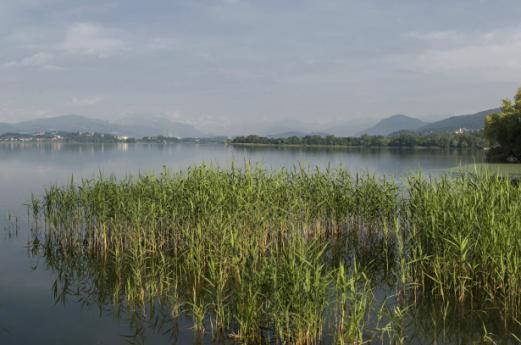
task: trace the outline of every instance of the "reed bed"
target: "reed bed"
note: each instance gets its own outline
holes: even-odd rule
[[[394,181],[369,175],[353,175],[342,169],[328,170],[295,168],[272,171],[246,164],[245,168],[222,169],[203,165],[173,173],[165,170],[160,174],[121,179],[103,177],[50,187],[41,200],[34,198],[30,206],[37,226],[32,242],[44,255],[49,266],[59,272],[54,294],[60,298],[73,290],[101,305],[121,306],[145,314],[160,306],[168,305],[172,316],[189,315],[196,333],[210,332],[217,338],[230,338],[245,344],[276,342],[283,344],[361,344],[372,342],[404,344],[407,337],[407,323],[424,300],[440,300],[441,305],[459,305],[468,308],[493,308],[499,311],[507,328],[519,315],[521,274],[519,264],[521,253],[521,188],[507,180],[486,176],[465,175],[457,178],[426,179],[417,175],[400,188]],[[376,291],[384,281],[388,293],[383,296]]]
[[[404,207],[407,213],[405,218],[408,228],[408,244],[412,263],[410,267],[412,281],[423,291],[445,300],[454,300],[472,305],[486,305],[499,308],[502,312],[505,320],[520,314],[521,299],[521,187],[508,179],[483,175],[483,176],[464,176],[453,180],[446,177],[437,180],[416,178],[410,180],[409,197]]]

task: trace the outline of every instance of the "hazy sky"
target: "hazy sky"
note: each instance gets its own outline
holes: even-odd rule
[[[72,113],[107,119],[129,115],[158,115],[194,124],[205,130],[217,130],[265,121],[293,119],[311,123],[327,123],[383,117],[395,113],[404,113],[428,119],[450,114],[478,111],[498,105],[501,98],[512,96],[521,84],[521,1],[517,0],[256,0],[152,0],[86,1],[64,0],[0,0],[0,121],[11,121]]]

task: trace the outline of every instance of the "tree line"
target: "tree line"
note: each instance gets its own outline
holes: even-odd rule
[[[284,138],[273,138],[254,135],[244,136],[238,136],[231,141],[232,144],[250,144],[273,145],[312,146],[334,146],[357,147],[387,147],[410,148],[417,147],[434,148],[457,149],[481,149],[485,147],[485,139],[482,131],[476,132],[452,133],[443,133],[421,134],[413,132],[402,132],[387,136],[375,136],[363,135],[359,137],[339,137],[331,135],[326,136],[314,135],[299,137],[295,136]]]

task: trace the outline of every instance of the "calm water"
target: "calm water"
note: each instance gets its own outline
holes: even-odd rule
[[[210,338],[194,339],[189,320],[182,320],[173,325],[167,314],[148,321],[128,319],[115,315],[109,306],[100,307],[95,304],[70,296],[64,301],[58,301],[53,294],[53,285],[58,274],[46,267],[43,259],[31,256],[27,247],[28,233],[24,203],[30,200],[31,193],[40,194],[44,187],[54,183],[64,184],[72,177],[93,177],[99,174],[123,176],[128,174],[147,173],[160,170],[164,166],[174,169],[180,169],[203,162],[226,167],[235,162],[239,165],[246,161],[262,163],[266,167],[276,169],[295,165],[331,167],[342,166],[354,172],[367,171],[385,175],[401,176],[420,170],[430,174],[442,174],[444,170],[461,165],[483,161],[480,153],[415,150],[389,150],[266,148],[231,147],[222,145],[197,145],[193,144],[165,145],[119,144],[115,145],[37,144],[20,145],[0,144],[0,299],[0,344],[126,344],[131,343],[162,344],[212,343]],[[18,217],[18,235],[15,234],[15,223],[6,221],[9,213]]]

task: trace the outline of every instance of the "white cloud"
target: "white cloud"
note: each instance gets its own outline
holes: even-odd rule
[[[4,68],[21,67],[26,67],[40,70],[51,71],[59,71],[64,69],[59,66],[52,63],[54,59],[54,55],[47,53],[40,52],[35,54],[28,57],[23,58],[19,60],[8,62],[3,65]]]
[[[104,99],[101,97],[96,97],[73,97],[71,101],[73,104],[81,106],[93,106],[101,102]]]
[[[435,39],[440,42],[441,46],[436,48],[431,47],[415,55],[403,56],[394,56],[389,60],[396,65],[422,73],[444,73],[454,76],[478,80],[500,82],[519,82],[521,74],[521,27],[464,35],[454,32],[450,34],[430,33],[421,34],[425,38]],[[460,40],[457,45],[443,45],[456,37]]]
[[[99,25],[88,23],[76,23],[67,29],[64,41],[57,47],[66,53],[74,55],[90,55],[102,58],[108,57],[122,52],[127,48],[125,43],[123,40],[113,37],[114,32]]]

